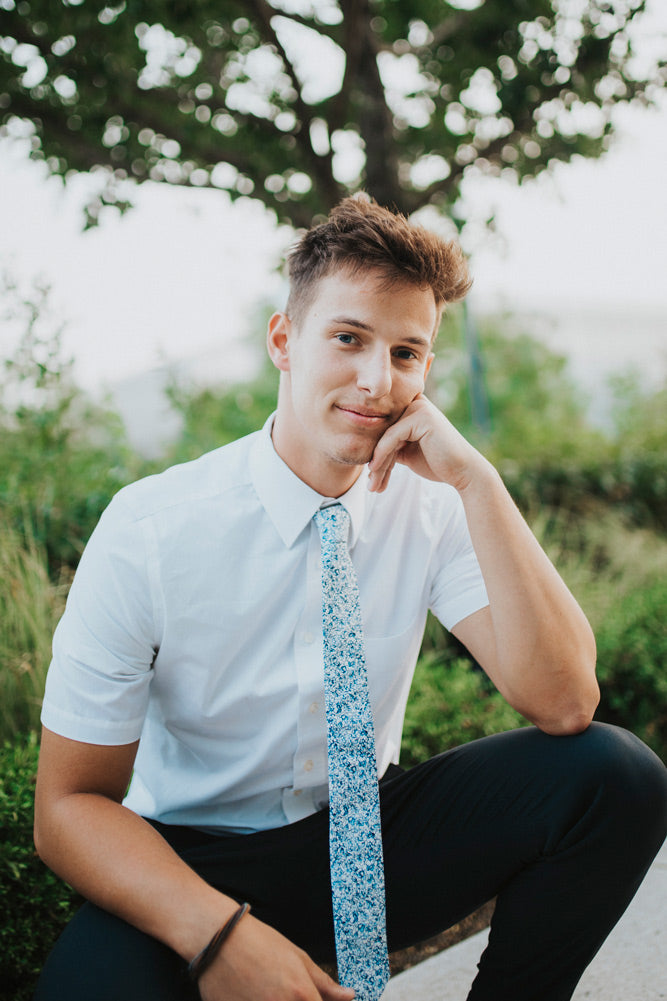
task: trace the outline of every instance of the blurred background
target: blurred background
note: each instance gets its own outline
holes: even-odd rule
[[[597,636],[602,697],[598,718],[628,726],[667,759],[667,184],[667,7],[659,0],[252,0],[127,0],[0,0],[0,851],[0,912],[13,915],[0,929],[0,1001],[24,1001],[50,942],[75,904],[72,895],[34,859],[30,829],[41,698],[53,630],[82,550],[103,508],[122,485],[255,430],[273,409],[277,379],[262,350],[266,320],[287,296],[280,262],[299,229],[323,216],[342,196],[360,189],[464,244],[475,282],[467,302],[446,314],[428,387],[430,396],[498,467],[518,504],[589,616]],[[440,626],[429,622],[408,708],[401,759],[408,764],[465,740],[523,723]]]
[[[0,261],[22,290],[34,282],[51,286],[50,306],[65,324],[62,343],[81,385],[98,396],[110,392],[136,447],[155,455],[177,426],[164,407],[163,384],[176,373],[196,381],[234,380],[250,373],[265,309],[281,308],[285,293],[277,269],[294,230],[359,186],[438,227],[455,218],[476,279],[469,309],[476,318],[508,313],[562,354],[591,401],[595,418],[604,417],[605,376],[631,367],[654,381],[664,375],[667,254],[667,104],[664,87],[667,11],[660,0],[604,2],[525,3],[508,12],[497,2],[337,4],[329,1],[268,4],[177,5],[126,10],[124,5],[19,3],[0,3],[4,26],[4,138],[0,143],[0,211],[4,226]],[[123,94],[114,90],[118,72],[123,76]],[[12,343],[5,327],[3,351]]]

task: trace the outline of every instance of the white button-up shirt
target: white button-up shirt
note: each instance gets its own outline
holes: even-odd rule
[[[54,643],[42,715],[44,726],[70,739],[112,746],[141,739],[126,805],[142,815],[169,823],[240,832],[277,827],[307,816],[327,803],[327,762],[321,619],[320,540],[313,516],[325,499],[297,478],[273,449],[269,421],[263,430],[190,462],[123,488],[106,509],[83,554]],[[375,721],[378,774],[398,758],[405,707],[429,607],[448,629],[488,602],[457,491],[423,479],[398,465],[384,494],[369,493],[365,472],[341,500],[351,516],[350,550],[359,580],[370,696]]]

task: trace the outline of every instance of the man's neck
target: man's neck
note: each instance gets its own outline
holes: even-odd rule
[[[276,428],[278,417],[276,417],[271,434],[273,446],[278,456],[298,478],[313,490],[325,497],[337,498],[347,493],[358,479],[363,470],[364,466],[339,462],[333,459],[303,456],[293,457],[290,449],[282,446],[280,427]]]

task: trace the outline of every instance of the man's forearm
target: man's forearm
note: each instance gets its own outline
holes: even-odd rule
[[[591,628],[583,612],[531,532],[508,493],[497,471],[482,457],[465,487],[460,490],[472,539],[488,592],[495,651],[491,652],[491,663],[484,665],[510,703],[534,722],[551,732],[568,732],[584,728],[591,719],[599,697],[595,673],[595,642]]]
[[[237,907],[236,902],[211,887],[177,856],[171,847],[150,824],[121,805],[98,794],[76,793],[64,797],[37,816],[36,841],[38,852],[47,865],[88,899],[168,945],[188,961],[200,950]]]

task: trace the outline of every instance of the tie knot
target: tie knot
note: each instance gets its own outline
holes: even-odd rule
[[[347,546],[350,521],[350,517],[346,509],[340,504],[335,504],[318,510],[314,517],[320,533],[322,544],[329,544],[343,543]]]

